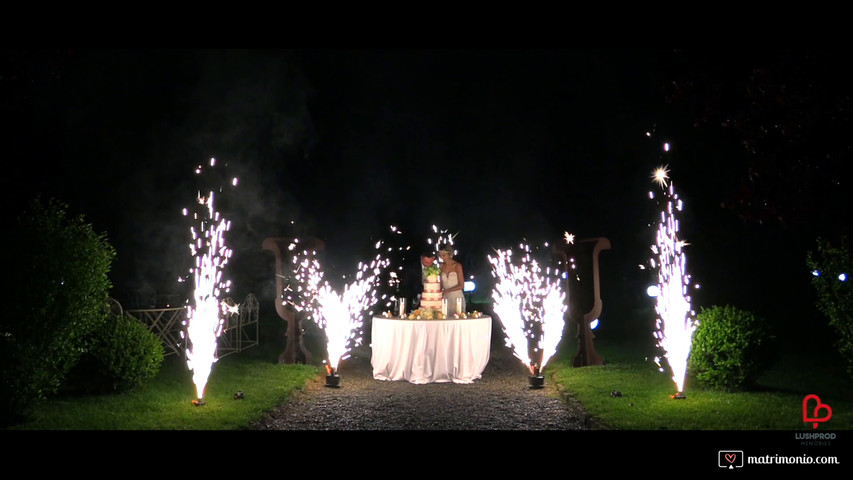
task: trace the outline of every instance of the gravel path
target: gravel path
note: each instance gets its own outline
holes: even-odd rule
[[[353,431],[400,430],[484,430],[488,431],[569,430],[603,430],[607,428],[589,418],[582,406],[569,395],[559,391],[545,375],[545,388],[531,389],[528,380],[528,370],[506,347],[493,344],[489,362],[481,379],[471,384],[438,383],[417,385],[402,381],[391,382],[373,379],[369,348],[357,351],[339,366],[340,388],[326,387],[324,378],[309,383],[304,390],[292,396],[289,401],[268,414],[253,426],[253,430],[330,430]]]

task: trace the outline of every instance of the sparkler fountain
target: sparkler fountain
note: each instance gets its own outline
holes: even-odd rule
[[[326,334],[328,357],[325,362],[327,371],[326,386],[337,387],[341,384],[338,370],[339,362],[348,358],[352,349],[360,346],[363,340],[363,315],[376,303],[378,280],[384,268],[388,267],[390,261],[379,254],[368,264],[359,262],[354,282],[344,285],[342,294],[338,294],[328,282],[323,280],[323,273],[318,269],[306,278],[307,289],[316,293],[316,301],[312,303],[314,318]],[[378,242],[375,247],[381,247],[382,242]]]
[[[527,365],[530,371],[529,383],[531,388],[543,388],[544,378],[541,373],[547,363],[556,352],[565,325],[564,314],[566,310],[565,295],[562,290],[558,271],[547,268],[544,273],[538,263],[531,256],[529,246],[522,244],[520,248],[523,254],[520,258],[520,264],[513,263],[511,250],[496,250],[496,257],[488,256],[492,269],[492,274],[496,280],[492,296],[494,301],[493,310],[501,321],[506,338],[507,346],[511,347],[514,355]],[[524,356],[519,349],[527,346],[527,351]]]
[[[653,269],[657,268],[658,284],[658,293],[656,299],[656,311],[658,315],[655,335],[673,374],[672,378],[676,386],[676,393],[671,397],[675,399],[684,399],[684,384],[693,333],[697,325],[695,314],[692,310],[688,290],[691,280],[686,267],[686,256],[682,248],[688,244],[679,238],[679,223],[675,212],[683,210],[683,204],[675,193],[674,186],[669,180],[668,167],[664,166],[656,169],[652,178],[664,189],[666,204],[661,213],[656,235],[656,244],[651,247],[656,257],[652,257],[650,264]],[[664,372],[660,358],[656,356],[655,361]],[[650,198],[654,198],[653,192],[649,192]]]
[[[222,279],[223,270],[232,252],[225,244],[225,232],[230,229],[231,223],[222,218],[214,208],[214,191],[210,190],[204,196],[200,190],[197,195],[197,209],[192,218],[198,222],[198,231],[194,225],[190,230],[192,241],[189,246],[196,265],[189,270],[194,277],[193,304],[188,306],[186,325],[186,332],[189,341],[186,355],[188,368],[193,372],[193,379],[196,389],[196,398],[194,405],[204,405],[203,397],[212,366],[217,361],[217,343],[224,326],[224,315],[238,306],[230,306],[224,301],[219,300],[221,293],[230,291],[230,282]],[[196,174],[202,174],[203,169],[200,165],[196,170]],[[216,162],[212,157],[210,167],[214,166]],[[184,208],[183,215],[188,216],[188,211]],[[237,183],[236,178],[232,182],[233,186]]]

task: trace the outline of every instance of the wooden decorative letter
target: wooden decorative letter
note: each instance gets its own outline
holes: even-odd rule
[[[286,344],[284,352],[279,357],[279,363],[288,364],[301,363],[312,364],[312,355],[306,348],[303,341],[301,321],[296,310],[290,305],[285,304],[282,297],[285,287],[286,272],[283,258],[291,243],[291,239],[270,237],[263,240],[262,248],[273,252],[275,256],[276,286],[278,297],[275,301],[276,313],[287,323]],[[306,243],[307,247],[314,250],[320,250],[325,246],[321,240],[312,239]]]
[[[607,250],[611,248],[609,239],[602,237],[581,240],[579,243],[595,242],[592,254],[593,298],[593,304],[591,309],[580,317],[576,310],[580,303],[577,298],[570,302],[574,309],[570,308],[569,315],[578,322],[578,350],[573,359],[573,367],[603,365],[604,361],[596,351],[593,341],[595,337],[590,326],[591,322],[599,318],[602,310],[602,303],[600,291],[599,255],[602,250]],[[572,244],[555,245],[553,253],[565,261],[568,269],[568,252],[573,249]],[[571,300],[573,294],[579,293],[580,288],[573,288],[568,291]],[[572,285],[571,276],[568,284]]]

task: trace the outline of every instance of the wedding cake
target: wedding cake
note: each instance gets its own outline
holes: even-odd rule
[[[420,306],[422,308],[432,308],[437,310],[441,310],[442,304],[442,296],[440,282],[440,278],[438,274],[432,274],[426,276],[424,283],[424,290],[421,297]]]

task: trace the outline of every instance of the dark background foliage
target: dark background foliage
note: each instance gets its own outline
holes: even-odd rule
[[[849,173],[842,167],[849,161],[850,75],[839,52],[829,49],[718,49],[635,48],[571,49],[79,49],[7,50],[0,52],[0,109],[11,121],[0,137],[14,170],[7,177],[19,190],[6,190],[3,205],[13,216],[29,194],[43,192],[67,201],[73,213],[83,213],[116,247],[112,294],[126,304],[141,286],[187,296],[178,280],[190,266],[187,228],[180,211],[196,199],[194,167],[215,156],[241,184],[220,206],[234,223],[228,239],[235,252],[228,268],[237,300],[253,292],[273,322],[274,274],[271,255],[260,248],[264,237],[314,236],[324,240],[328,275],[351,274],[357,262],[373,255],[373,242],[394,223],[406,234],[405,243],[421,247],[433,224],[457,234],[458,252],[488,290],[488,253],[523,240],[558,242],[565,230],[584,238],[603,236],[612,240],[612,249],[602,254],[603,329],[627,329],[650,312],[650,300],[642,295],[652,278],[636,267],[648,259],[656,213],[646,200],[652,168],[666,163],[686,207],[681,219],[691,273],[702,288],[694,294],[695,307],[734,304],[781,324],[783,334],[809,324],[819,342],[832,334],[818,310],[805,259],[817,235],[835,239],[850,229]]]

